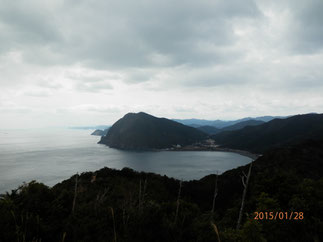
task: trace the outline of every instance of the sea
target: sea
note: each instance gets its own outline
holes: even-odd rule
[[[209,151],[151,151],[139,152],[114,149],[98,143],[101,137],[91,135],[93,130],[72,129],[64,128],[51,128],[49,129],[40,129],[0,130],[0,194],[7,192],[17,188],[25,182],[29,182],[33,180],[52,186],[66,179],[70,178],[73,174],[89,171],[95,171],[105,167],[120,169],[128,167],[138,171],[152,172],[183,180],[189,180],[200,179],[205,176],[211,174],[220,174],[226,171],[251,162],[251,158],[234,153],[229,152]]]

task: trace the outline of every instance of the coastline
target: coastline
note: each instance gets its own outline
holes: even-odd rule
[[[259,154],[252,153],[248,151],[235,149],[219,147],[216,145],[211,145],[195,146],[191,145],[180,147],[164,148],[160,149],[156,149],[150,148],[151,149],[146,148],[140,149],[129,149],[117,147],[112,147],[106,144],[105,144],[98,142],[98,144],[102,144],[107,146],[110,148],[126,151],[131,151],[140,152],[151,151],[155,152],[162,151],[211,151],[229,152],[239,154],[250,158],[254,160],[263,155]]]
[[[244,150],[239,150],[227,148],[216,148],[216,151],[222,151],[236,153],[250,158],[254,160],[255,160],[261,156],[263,156],[259,154],[255,154]]]
[[[198,146],[200,147],[193,146],[175,147],[171,148],[159,149],[132,149],[119,148],[109,146],[110,145],[102,144],[107,146],[110,148],[119,150],[128,151],[141,152],[150,151],[154,152],[165,151],[175,151],[173,152],[180,151],[213,151],[218,152],[216,151],[225,152],[229,152],[239,154],[250,158],[254,160],[255,160],[261,156],[263,155],[259,154],[252,153],[248,151],[235,149],[227,148],[223,148],[215,146]],[[101,144],[103,143],[99,143],[97,144]]]
[[[229,148],[211,147],[196,147],[189,146],[185,147],[168,149],[163,149],[163,151],[212,151],[229,152],[236,153],[250,158],[254,160],[255,160],[262,155],[258,154],[255,154],[248,151],[242,150],[233,149]]]

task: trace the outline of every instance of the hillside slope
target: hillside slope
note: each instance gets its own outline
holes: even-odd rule
[[[275,119],[261,125],[253,126],[248,126],[239,130],[222,132],[212,136],[216,143],[224,147],[245,150],[257,153],[262,153],[267,150],[283,145],[296,143],[310,138],[315,139],[323,138],[323,114],[307,114],[303,115],[298,115],[285,119]]]
[[[259,117],[246,117],[241,119],[233,120],[226,120],[228,121],[222,120],[213,120],[193,119],[174,119],[174,121],[181,123],[185,125],[193,127],[208,126],[212,126],[220,129],[240,123],[246,121],[260,121],[267,122],[277,118],[279,118],[283,119],[289,117],[287,116],[263,116]]]
[[[217,134],[219,132],[221,132],[221,129],[219,129],[213,126],[205,125],[206,126],[201,126],[197,127],[198,130],[202,130],[201,131],[210,135]]]
[[[243,188],[241,180],[242,171],[247,172],[249,165],[230,170],[218,176],[210,175],[197,181],[181,182],[175,179],[151,173],[136,172],[128,168],[117,170],[106,168],[93,172],[86,172],[72,177],[50,188],[40,183],[32,182],[1,196],[0,203],[0,241],[65,241],[86,241],[114,241],[116,236],[121,241],[217,241],[215,232],[210,225],[212,220],[217,226],[222,241],[320,241],[323,237],[323,224],[322,220],[323,208],[323,141],[309,141],[294,146],[280,148],[267,152],[253,163],[246,201],[241,230],[235,230],[240,207]],[[255,220],[255,212],[281,212],[290,214],[291,211],[303,214],[303,218],[264,220]],[[218,186],[215,207],[215,214],[211,214],[212,203],[216,179]],[[178,200],[179,188],[181,183],[180,199]]]
[[[228,126],[221,129],[220,132],[227,131],[229,131],[238,130],[248,126],[255,126],[260,125],[265,123],[264,121],[256,120],[247,120],[245,121],[239,122],[233,125]]]
[[[147,149],[154,149],[169,148],[175,145],[187,145],[204,139],[208,136],[201,131],[167,119],[165,118],[158,118],[148,114],[142,112],[138,113],[129,113],[115,123],[109,130],[106,136],[102,137],[99,143],[108,145],[109,147],[123,149],[138,149],[142,150]]]

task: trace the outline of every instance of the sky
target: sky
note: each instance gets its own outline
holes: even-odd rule
[[[176,0],[122,0],[118,1],[102,0],[0,0],[0,128],[26,128],[112,124],[127,113],[143,111],[159,117],[178,118],[222,119],[227,120],[268,115],[288,115],[313,112],[323,113],[323,0],[282,0],[278,1],[256,0]]]

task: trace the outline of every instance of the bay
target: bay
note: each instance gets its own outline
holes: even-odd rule
[[[249,163],[252,159],[235,153],[227,152],[197,151],[150,151],[144,152],[124,151],[110,148],[104,145],[97,144],[100,137],[90,135],[93,130],[59,129],[51,129],[23,130],[0,130],[0,194],[16,188],[24,182],[29,182],[33,180],[39,181],[51,186],[63,180],[67,179],[74,174],[89,171],[94,171],[106,167],[118,169],[129,167],[135,170],[140,171],[152,172],[167,176],[185,180],[199,179],[207,175],[218,172],[220,174],[230,169]]]

